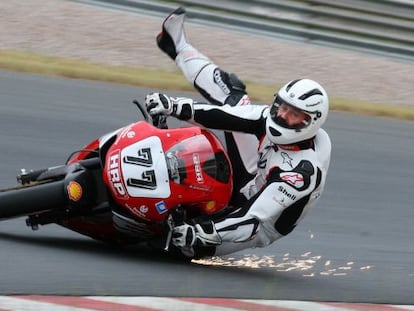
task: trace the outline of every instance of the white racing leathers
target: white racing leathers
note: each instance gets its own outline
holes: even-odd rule
[[[213,129],[220,129],[232,134],[225,138],[234,138],[229,151],[233,167],[235,186],[231,212],[222,216],[218,215],[213,221],[221,241],[221,245],[213,246],[205,254],[212,255],[221,255],[235,252],[246,248],[263,247],[290,233],[316,203],[323,190],[330,161],[331,145],[329,137],[325,131],[320,129],[314,138],[294,145],[282,146],[272,144],[265,135],[265,121],[270,109],[264,105],[251,105],[243,84],[237,77],[221,70],[207,58],[189,45],[176,58],[177,64],[187,78],[210,103],[194,103],[194,117],[188,121]],[[203,252],[204,246],[199,249],[195,248],[196,252]]]
[[[317,202],[323,190],[330,159],[331,146],[329,137],[325,131],[320,129],[315,138],[294,146],[277,146],[271,143],[264,134],[264,124],[268,109],[261,106],[253,105],[232,107],[228,105],[214,106],[207,104],[195,104],[194,122],[210,128],[238,131],[255,134],[260,141],[260,145],[256,153],[256,169],[254,177],[239,190],[246,199],[236,201],[239,205],[229,214],[214,220],[215,228],[222,241],[221,245],[216,246],[214,255],[223,255],[247,248],[263,247],[288,234],[294,229],[297,224]]]

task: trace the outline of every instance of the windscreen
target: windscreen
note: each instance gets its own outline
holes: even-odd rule
[[[217,171],[217,165],[214,152],[208,139],[202,135],[197,135],[179,142],[175,145],[165,152],[166,161],[170,179],[178,184],[189,185],[196,187],[209,187],[209,179],[211,178],[216,179]]]

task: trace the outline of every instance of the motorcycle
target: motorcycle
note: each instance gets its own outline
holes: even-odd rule
[[[0,190],[0,220],[26,216],[26,224],[34,230],[39,230],[39,226],[54,223],[81,234],[107,243],[125,244],[162,241],[168,251],[171,237],[171,228],[174,221],[189,221],[194,218],[223,211],[228,204],[232,190],[232,170],[229,158],[223,145],[216,135],[208,130],[193,125],[168,129],[165,115],[151,118],[138,102],[134,101],[141,112],[144,120],[133,123],[104,135],[71,154],[64,165],[35,170],[23,170],[17,176],[18,186]]]

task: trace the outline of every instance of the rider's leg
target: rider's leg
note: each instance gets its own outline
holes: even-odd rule
[[[161,33],[157,37],[157,43],[160,49],[172,58],[183,73],[186,78],[200,93],[205,98],[211,103],[218,105],[228,104],[232,106],[250,104],[250,100],[247,94],[244,83],[234,74],[228,73],[222,70],[207,57],[190,44],[185,36],[184,26],[185,10],[179,7],[164,20]],[[247,181],[251,179],[256,169],[258,139],[254,136],[249,134],[237,133],[225,133],[227,149],[233,166],[234,180],[234,195],[238,194],[239,190]],[[237,200],[235,196],[232,201]]]
[[[164,20],[161,33],[157,37],[157,43],[161,50],[163,51],[173,59],[181,70],[186,78],[209,102],[220,105],[226,104],[235,105],[249,104],[249,100],[244,83],[234,74],[223,71],[206,56],[189,43],[186,37],[184,29],[185,9],[179,8],[173,12]]]

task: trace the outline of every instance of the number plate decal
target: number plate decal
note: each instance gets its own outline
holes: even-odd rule
[[[121,164],[123,180],[128,192],[129,196],[134,197],[168,198],[171,192],[169,182],[168,171],[160,138],[155,136],[153,136],[135,143],[124,148],[121,152]]]

